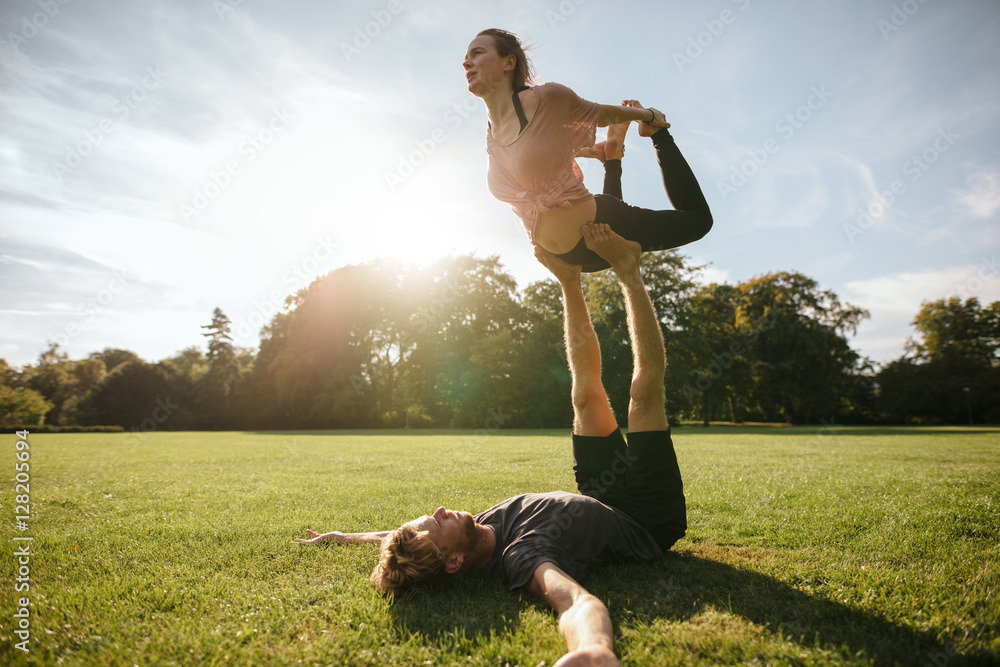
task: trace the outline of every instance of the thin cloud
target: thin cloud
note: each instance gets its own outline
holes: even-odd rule
[[[976,171],[968,177],[968,187],[952,190],[958,201],[969,214],[977,218],[984,219],[992,218],[1000,208],[1000,169],[993,167],[986,167]]]

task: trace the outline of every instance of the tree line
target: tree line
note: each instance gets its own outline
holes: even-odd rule
[[[287,299],[284,310],[262,329],[259,351],[234,347],[228,317],[218,308],[203,329],[207,348],[191,347],[154,364],[125,349],[106,349],[75,361],[52,343],[35,364],[16,369],[0,359],[0,421],[6,426],[114,424],[131,431],[211,429],[312,429],[394,427],[531,428],[571,426],[572,417],[559,285],[553,280],[537,281],[520,290],[496,257],[447,256],[424,268],[407,267],[386,259],[338,268]],[[847,338],[869,314],[797,272],[774,272],[736,284],[696,284],[698,270],[674,251],[644,255],[642,273],[661,321],[667,352],[667,407],[672,421],[786,422],[794,424],[953,423],[997,423],[1000,414],[1000,301],[983,308],[976,299],[951,298],[924,304],[912,323],[916,332],[901,358],[879,367],[850,348]],[[584,290],[601,345],[605,383],[615,411],[625,415],[632,367],[624,303],[612,272],[584,276]]]

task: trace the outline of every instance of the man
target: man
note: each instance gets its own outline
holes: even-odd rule
[[[619,279],[625,298],[634,363],[628,414],[628,445],[622,436],[601,381],[600,350],[583,295],[580,266],[571,266],[539,247],[535,255],[555,276],[562,287],[566,346],[572,379],[574,470],[581,495],[562,492],[523,495],[511,498],[476,516],[443,508],[403,525],[395,531],[357,534],[307,532],[312,539],[297,542],[381,543],[380,560],[370,579],[379,591],[391,594],[441,574],[475,570],[506,579],[512,590],[523,587],[546,601],[559,614],[559,627],[569,651],[556,665],[619,665],[614,653],[612,624],[606,606],[578,583],[591,565],[622,560],[655,560],[686,532],[686,517],[683,490],[664,407],[665,352],[659,323],[639,273],[640,246],[613,233],[607,225],[590,225],[583,229],[587,245],[609,262]]]

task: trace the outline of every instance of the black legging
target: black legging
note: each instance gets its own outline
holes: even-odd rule
[[[643,251],[665,250],[682,246],[702,238],[712,228],[713,220],[707,202],[693,173],[668,131],[664,127],[652,137],[668,198],[676,210],[657,211],[632,206],[622,201],[621,178],[621,161],[609,159],[605,164],[606,169],[604,194],[595,195],[597,206],[595,222],[608,224],[615,232],[627,239],[639,242]],[[595,272],[609,268],[610,264],[586,246],[582,238],[574,250],[556,256],[569,263],[582,266],[583,272]]]

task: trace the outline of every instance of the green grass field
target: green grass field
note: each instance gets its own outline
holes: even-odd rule
[[[527,594],[511,593],[499,582],[468,574],[430,595],[409,594],[392,604],[375,593],[366,579],[377,559],[377,546],[293,545],[306,529],[356,531],[387,529],[441,506],[477,512],[521,491],[574,490],[568,432],[378,432],[341,433],[152,433],[137,439],[115,434],[30,435],[30,528],[25,534],[14,530],[14,434],[1,435],[4,476],[0,552],[0,664],[167,665],[291,664],[322,665],[552,665],[565,650],[552,612]],[[624,665],[955,665],[1000,663],[1000,429],[840,429],[822,434],[815,428],[680,428],[674,435],[688,500],[689,535],[657,564],[614,564],[592,571],[583,584],[607,603],[615,626],[617,651]],[[15,536],[34,536],[30,566],[30,654],[16,650],[13,585]]]

